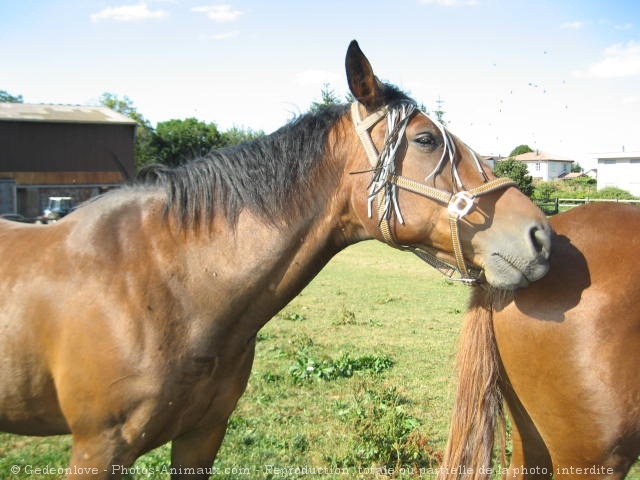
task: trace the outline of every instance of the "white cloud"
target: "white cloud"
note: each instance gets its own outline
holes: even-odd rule
[[[563,29],[576,29],[574,30],[580,29],[587,25],[590,22],[584,21],[570,21],[562,23],[560,27]]]
[[[477,0],[418,0],[420,4],[433,4],[441,6],[449,7],[458,6],[475,6],[480,2]]]
[[[589,66],[585,72],[576,72],[577,76],[587,77],[608,78],[627,77],[640,75],[640,43],[633,41],[625,43],[616,44],[605,49],[603,59]]]
[[[132,5],[124,5],[117,7],[108,7],[96,13],[90,15],[91,20],[95,22],[107,20],[126,22],[133,21],[142,21],[152,19],[159,19],[167,17],[168,13],[162,10],[150,10],[145,1]]]
[[[190,10],[200,13],[204,13],[210,19],[216,22],[228,22],[236,20],[243,13],[242,11],[233,9],[231,5],[221,4],[223,5],[217,5],[194,7]]]

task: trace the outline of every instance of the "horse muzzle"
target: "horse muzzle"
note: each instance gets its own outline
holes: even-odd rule
[[[485,253],[482,257],[482,264],[485,279],[492,287],[505,290],[512,290],[525,287],[544,276],[548,272],[553,234],[550,227],[547,223],[540,223],[536,222],[520,230],[520,235],[512,236],[511,240],[505,239],[490,241],[482,238],[482,243],[493,246],[490,248],[481,248]]]

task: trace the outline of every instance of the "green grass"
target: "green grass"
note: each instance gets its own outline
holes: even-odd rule
[[[448,281],[414,257],[373,242],[367,242],[350,248],[338,255],[304,291],[259,333],[255,363],[247,389],[231,419],[227,435],[215,464],[219,472],[211,478],[304,478],[316,468],[338,478],[382,478],[393,469],[393,478],[414,478],[423,469],[436,466],[445,444],[453,395],[452,378],[456,343],[469,294],[469,288]],[[10,474],[12,465],[64,468],[70,451],[70,437],[37,438],[0,434],[0,479],[63,479],[63,475]],[[158,473],[169,466],[169,446],[164,446],[140,458],[134,466],[141,473],[125,476],[127,480],[169,479],[169,474]],[[348,476],[331,474],[348,471]],[[435,478],[425,473],[421,478]]]

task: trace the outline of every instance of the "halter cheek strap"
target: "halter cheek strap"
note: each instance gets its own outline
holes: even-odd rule
[[[468,214],[474,206],[477,197],[515,185],[511,179],[499,178],[488,181],[477,157],[469,148],[483,183],[473,189],[465,190],[457,170],[455,160],[455,147],[449,132],[440,124],[432,120],[438,127],[442,133],[444,144],[443,154],[438,164],[427,180],[439,174],[447,160],[451,165],[453,183],[462,189],[456,193],[444,191],[399,175],[395,174],[395,153],[404,136],[404,132],[411,116],[415,110],[415,105],[406,103],[391,110],[385,106],[363,119],[361,118],[358,101],[351,104],[351,116],[357,133],[374,170],[374,174],[369,192],[369,217],[372,218],[372,204],[375,198],[377,205],[377,215],[382,236],[388,244],[398,249],[410,251],[448,277],[469,284],[477,283],[482,270],[474,266],[467,266],[463,253],[459,233],[459,220]],[[398,244],[391,234],[390,223],[391,213],[395,212],[400,223],[404,223],[397,199],[397,188],[415,193],[447,206],[453,252],[456,262],[455,266],[437,257],[437,250]],[[377,151],[370,134],[371,128],[387,116],[387,129],[382,153]],[[456,279],[452,278],[456,274],[460,276]]]

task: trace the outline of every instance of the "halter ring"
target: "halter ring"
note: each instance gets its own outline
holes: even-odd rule
[[[468,214],[469,211],[473,208],[474,202],[474,197],[467,191],[461,191],[453,195],[448,205],[448,211],[451,216],[457,218],[461,218]]]
[[[395,170],[395,155],[402,139],[409,120],[416,108],[415,104],[400,104],[399,108],[384,107],[365,118],[361,118],[358,101],[351,104],[351,117],[358,135],[373,169],[373,177],[369,189],[368,212],[371,219],[374,199],[378,202],[378,224],[383,238],[390,245],[398,249],[410,251],[448,277],[472,285],[480,281],[482,270],[472,265],[467,266],[462,250],[458,221],[472,210],[476,197],[516,185],[511,179],[505,178],[488,179],[479,160],[473,151],[467,147],[484,183],[469,190],[461,190],[454,194],[398,175]],[[455,265],[438,258],[436,249],[397,244],[393,237],[389,219],[394,212],[398,220],[403,223],[397,198],[397,192],[399,188],[418,194],[447,206],[448,211],[453,254],[455,258]],[[453,188],[465,189],[456,170],[455,158],[456,150],[450,135],[444,126],[432,120],[442,133],[444,144],[442,156],[434,170],[426,179],[426,182],[440,172],[447,160],[451,163],[453,178]],[[387,129],[382,151],[378,153],[369,131],[374,125],[387,116]],[[457,272],[459,279],[452,278]]]

